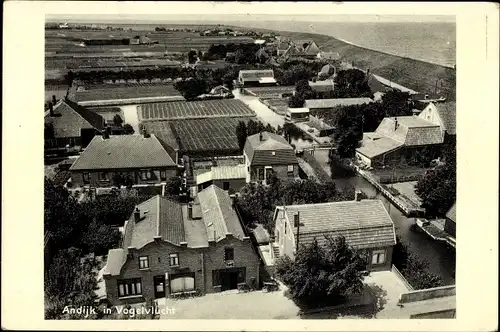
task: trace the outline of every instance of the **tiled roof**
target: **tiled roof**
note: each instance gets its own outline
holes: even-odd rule
[[[446,102],[444,103],[439,103],[435,104],[435,106],[446,130],[447,134],[452,135],[456,135],[456,102]]]
[[[101,131],[104,127],[105,120],[102,116],[87,109],[68,100],[62,100],[54,106],[54,112],[56,116],[51,117],[49,112],[46,112],[45,119],[44,118],[45,123],[52,123],[54,130],[54,138],[73,137],[81,137],[81,129],[94,129]]]
[[[317,55],[320,51],[319,47],[318,47],[314,41],[311,41],[304,50],[304,53],[307,55]]]
[[[70,170],[118,169],[123,168],[165,167],[172,167],[176,165],[163,146],[157,138],[153,135],[145,139],[142,135],[120,135],[118,136],[111,136],[106,139],[100,136],[95,137],[71,167]]]
[[[298,162],[293,149],[289,143],[281,136],[266,132],[262,132],[262,142],[260,139],[260,134],[256,134],[248,137],[244,148],[246,154],[250,161],[250,164],[255,166],[258,165],[264,166],[279,165],[286,165],[297,164]]]
[[[376,131],[376,133],[387,137],[398,142],[402,143],[406,146],[419,146],[424,145],[439,144],[443,142],[443,138],[441,132],[441,128],[437,125],[423,119],[417,116],[402,116],[400,117],[388,117],[383,119]],[[396,119],[398,124],[397,129],[395,126]]]
[[[214,185],[212,185],[198,193],[198,198],[201,209],[202,216],[207,232],[208,240],[217,242],[223,239],[225,239],[227,234],[231,234],[236,238],[242,240],[245,235],[237,214],[233,208],[231,199],[228,193]]]
[[[299,243],[305,245],[312,242],[315,236],[318,243],[322,244],[326,242],[324,235],[331,236],[343,235],[349,245],[357,249],[391,246],[396,244],[394,224],[383,204],[381,200],[362,200],[360,201],[348,201],[314,204],[294,205],[286,206],[286,212],[288,220],[293,225],[294,215],[300,210]],[[297,235],[297,228],[294,227],[294,234]]]
[[[364,136],[360,147],[356,149],[356,152],[360,153],[369,158],[372,158],[380,155],[394,150],[404,145],[401,143],[384,136],[376,135],[375,137],[371,137],[371,133],[367,133],[362,136]]]
[[[373,74],[368,74],[367,77],[367,83],[372,93],[381,92],[386,92],[388,88],[378,80],[377,79]]]
[[[456,203],[453,204],[453,205],[448,212],[447,211],[446,217],[456,223]]]
[[[270,241],[270,237],[268,231],[264,228],[262,224],[258,224],[257,227],[252,230],[253,233],[258,244],[268,244]]]
[[[120,275],[121,269],[126,260],[127,256],[127,254],[125,250],[120,248],[118,249],[112,249],[108,251],[108,255],[106,264],[104,272],[104,274],[109,274],[113,276],[115,276]]]
[[[183,219],[181,204],[159,195],[157,195],[141,203],[137,206],[141,214],[141,218],[139,222],[135,222],[133,212],[125,227],[124,244],[124,249],[130,247],[134,247],[138,249],[153,241],[155,236],[161,236],[162,240],[178,246],[185,241],[185,237]]]
[[[335,99],[320,99],[306,100],[304,107],[315,109],[322,108],[326,109],[333,108],[341,106],[360,105],[369,103],[374,101],[369,98],[337,98]]]
[[[238,165],[236,166],[215,166],[211,167],[211,170],[200,174],[196,175],[196,181],[197,185],[208,182],[214,180],[219,180],[242,179],[246,178],[246,165]]]
[[[330,79],[326,80],[313,82],[311,81],[310,80],[309,85],[313,90],[320,92],[324,92],[333,91],[334,89],[334,84],[333,80]]]

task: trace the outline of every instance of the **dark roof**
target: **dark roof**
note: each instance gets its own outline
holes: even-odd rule
[[[285,207],[286,217],[293,227],[294,216],[300,210],[299,243],[306,245],[316,239],[320,245],[326,242],[324,235],[331,236],[336,236],[343,235],[349,245],[357,249],[383,247],[395,245],[396,241],[394,224],[383,204],[381,200],[367,200],[357,201],[348,201],[314,204],[292,205]],[[294,234],[297,235],[297,228],[294,226]],[[278,211],[283,211],[283,207],[277,207]]]
[[[440,126],[423,119],[417,116],[403,116],[399,117],[388,117],[384,118],[376,130],[377,134],[385,136],[395,141],[402,143],[406,146],[417,146],[437,144],[443,143],[443,138]],[[397,128],[395,130],[395,123],[396,119],[398,124]]]
[[[54,106],[54,112],[56,116],[51,117],[49,112],[46,112],[44,122],[47,123],[52,123],[54,130],[54,138],[73,137],[81,137],[81,129],[90,129],[94,128],[98,131],[102,131],[105,122],[102,116],[87,109],[68,100],[62,100]]]
[[[202,217],[207,230],[208,240],[217,242],[226,238],[226,235],[231,234],[236,238],[241,240],[246,237],[237,214],[232,205],[232,201],[227,192],[213,184],[207,188],[199,192],[197,197],[200,205]]]
[[[456,135],[456,102],[452,102],[436,103],[435,106],[437,110],[445,128],[447,134],[452,135]]]
[[[106,139],[100,136],[96,136],[73,164],[69,170],[116,169],[125,168],[164,167],[176,167],[176,165],[159,140],[153,135],[145,139],[142,135],[120,135],[118,136],[111,136]]]
[[[456,223],[456,203],[454,203],[452,207],[449,210],[446,215],[447,218]]]
[[[260,140],[260,134],[256,134],[248,137],[244,147],[244,151],[249,159],[251,165],[271,166],[272,165],[289,165],[298,163],[295,153],[291,145],[281,136],[266,132],[262,132],[262,140]]]

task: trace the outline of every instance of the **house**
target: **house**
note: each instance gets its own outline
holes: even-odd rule
[[[45,128],[44,139],[45,154],[78,152],[87,146],[96,134],[100,134],[104,129],[105,125],[105,121],[103,117],[91,111],[68,100],[61,100],[54,105],[50,102],[49,109],[45,114],[44,119]]]
[[[261,133],[249,136],[246,141],[243,152],[246,168],[246,183],[257,182],[265,185],[272,175],[276,174],[279,179],[294,179],[298,178],[298,162],[293,147],[281,136],[267,132],[261,132]]]
[[[285,120],[288,121],[293,122],[304,121],[308,121],[309,119],[309,109],[307,108],[288,108],[286,113],[285,116]]]
[[[278,55],[287,58],[302,58],[309,59],[313,60],[318,58],[318,54],[321,52],[319,48],[313,40],[299,40],[288,44],[288,46],[285,52],[278,52]]]
[[[135,36],[135,37],[130,39],[130,44],[133,45],[141,45],[152,44],[154,43],[149,37],[145,36]]]
[[[195,177],[197,191],[200,191],[212,185],[216,185],[226,191],[230,190],[234,192],[239,192],[246,184],[246,167],[243,163],[242,165],[230,166],[213,166],[209,169],[198,173]]]
[[[443,136],[440,126],[429,121],[425,120],[418,116],[412,115],[413,116],[392,117],[384,118],[378,127],[375,132],[364,133],[360,148],[356,148],[356,156],[359,161],[368,166],[374,167],[414,160],[419,154],[426,153],[432,158],[438,154],[440,146],[443,142]]]
[[[325,203],[278,206],[274,212],[275,231],[274,235],[275,241],[271,245],[274,258],[285,255],[293,259],[299,246],[311,244],[315,238],[322,247],[327,241],[326,236],[344,236],[348,245],[359,252],[366,260],[368,270],[391,270],[393,246],[397,243],[394,224],[382,201],[377,199],[361,199],[358,191],[355,200]]]
[[[277,48],[277,55],[278,57],[282,56],[286,53],[290,46],[290,43],[289,43],[285,41],[282,41],[278,43]]]
[[[340,60],[341,57],[339,53],[337,52],[324,52],[320,51],[317,55],[317,58],[323,60],[336,61]]]
[[[436,103],[430,102],[418,116],[423,119],[433,123],[439,125],[443,133],[443,137],[448,136],[456,136],[456,103],[452,102]]]
[[[189,205],[180,203],[158,195],[137,205],[130,219],[125,222],[122,242],[120,247],[109,251],[103,277],[105,281],[107,298],[112,305],[119,305],[149,301],[159,298],[172,297],[181,294],[198,292],[204,294],[234,289],[241,285],[248,284],[258,285],[260,260],[252,245],[250,237],[245,233],[228,193],[213,184],[199,193],[195,202]]]
[[[271,69],[267,69],[265,70],[240,70],[238,77],[238,82],[242,87],[259,86],[273,86],[278,85],[274,77],[274,71]]]
[[[116,174],[129,178],[134,184],[147,185],[158,185],[177,175],[177,165],[168,153],[163,143],[154,135],[145,134],[139,135],[126,135],[110,136],[106,132],[102,135],[94,137],[88,146],[70,168],[72,182],[76,187],[89,186],[97,188],[107,188],[112,187]]]
[[[446,232],[454,238],[456,237],[456,203],[453,204],[453,205],[446,214],[446,217],[444,227],[444,231]]]
[[[330,64],[327,64],[323,66],[318,74],[318,79],[322,80],[335,77],[336,73],[336,67]]]
[[[339,107],[346,106],[358,105],[367,104],[373,102],[373,100],[369,98],[336,98],[332,99],[321,99],[305,100],[304,107],[308,108],[312,114],[315,111],[333,110]]]
[[[211,89],[209,93],[212,95],[219,95],[224,96],[231,93],[231,90],[224,86],[220,85]]]

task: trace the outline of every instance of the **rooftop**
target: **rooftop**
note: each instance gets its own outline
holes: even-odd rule
[[[262,140],[260,134],[257,134],[249,136],[245,144],[244,150],[252,165],[276,165],[281,164],[285,165],[292,164],[297,164],[295,153],[292,147],[282,136],[275,134],[266,132],[262,132]]]
[[[311,108],[315,109],[320,108],[333,108],[341,106],[360,105],[370,103],[374,101],[369,98],[337,98],[335,99],[320,99],[306,100],[304,106],[311,109]]]
[[[196,183],[197,185],[211,181],[216,180],[244,179],[246,178],[246,165],[238,165],[236,166],[214,166],[209,170],[200,174],[196,175]]]
[[[446,132],[450,135],[456,135],[456,102],[445,102],[443,103],[437,103],[435,106],[437,110],[445,128]]]
[[[104,117],[70,101],[60,100],[53,108],[55,116],[50,116],[50,112],[46,112],[44,120],[45,123],[51,123],[54,129],[54,138],[73,137],[81,137],[81,129],[91,129],[93,128],[100,131],[104,128]]]
[[[402,116],[400,117],[387,117],[383,119],[376,131],[376,133],[387,137],[398,142],[402,143],[406,146],[419,146],[424,145],[439,144],[443,142],[443,138],[441,132],[441,128],[437,125],[423,119],[417,116]]]
[[[376,135],[371,135],[372,133],[363,133],[363,139],[360,147],[355,150],[360,153],[369,158],[372,158],[380,155],[394,150],[404,145],[403,144],[387,137]]]
[[[286,214],[289,222],[293,223],[294,215],[300,212],[300,243],[305,244],[311,243],[315,237],[319,244],[326,242],[324,235],[336,236],[343,235],[346,239],[347,243],[357,249],[391,246],[396,244],[394,224],[383,204],[380,200],[367,200],[357,201],[346,201],[314,204],[290,205],[285,207]],[[294,226],[294,234],[297,234],[297,228]],[[283,209],[281,206],[276,209]]]
[[[456,223],[456,203],[454,203],[452,207],[449,210],[446,215],[446,217]]]
[[[146,138],[141,135],[119,135],[117,136],[111,136],[106,139],[100,136],[95,136],[87,147],[73,164],[69,170],[84,170],[107,169],[132,168],[155,167],[174,167],[176,165],[165,149],[161,142],[153,134]]]

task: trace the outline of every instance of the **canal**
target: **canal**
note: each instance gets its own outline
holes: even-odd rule
[[[429,269],[432,273],[440,276],[446,285],[455,284],[455,249],[450,247],[446,244],[432,239],[415,226],[415,218],[408,218],[393,205],[365,179],[358,175],[350,178],[335,179],[335,182],[339,189],[344,188],[351,185],[367,194],[369,198],[377,198],[381,200],[388,211],[395,225],[396,233],[400,238],[402,242],[408,245],[409,250],[414,253],[421,259],[426,260],[429,264]]]

